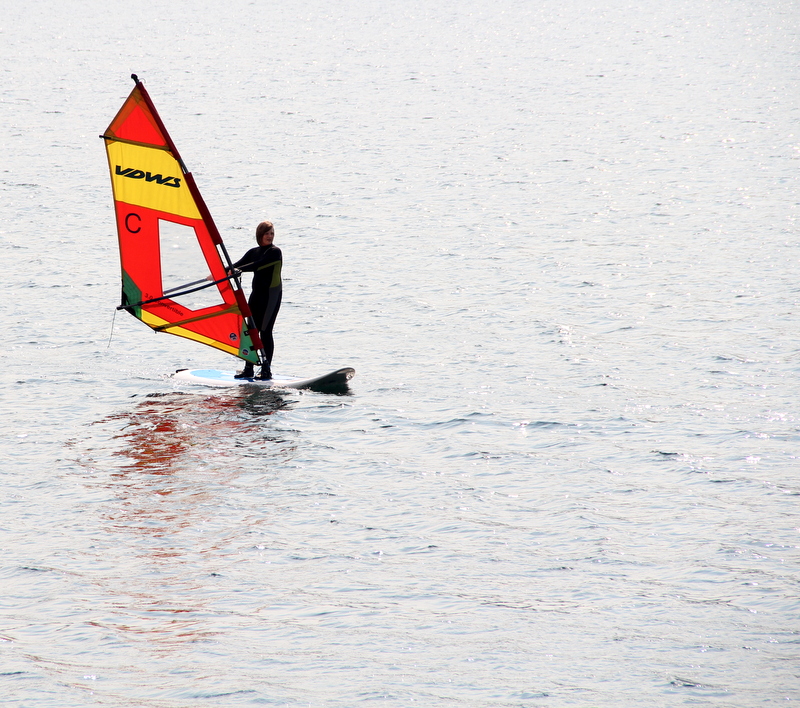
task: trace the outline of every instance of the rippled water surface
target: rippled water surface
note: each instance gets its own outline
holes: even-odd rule
[[[79,3],[5,3],[0,21],[0,245],[3,267],[0,289],[0,704],[26,706],[582,706],[584,707],[800,705],[800,560],[798,246],[798,7],[788,0],[621,1],[374,2]],[[118,257],[102,132],[132,87],[131,71],[143,78],[235,257],[251,246],[255,223],[271,218],[285,259],[284,305],[276,327],[276,371],[308,375],[350,364],[358,373],[344,395],[178,386],[169,376],[176,368],[236,365],[214,350],[150,331],[124,312],[113,319],[119,295]]]

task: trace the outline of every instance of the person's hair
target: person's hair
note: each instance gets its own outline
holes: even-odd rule
[[[274,227],[271,221],[263,221],[257,226],[256,233],[256,239],[259,244],[262,236],[267,233],[272,232],[274,233]]]

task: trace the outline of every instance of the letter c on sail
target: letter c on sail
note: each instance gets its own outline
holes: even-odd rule
[[[132,228],[130,222],[131,217],[135,217],[141,223],[141,218],[138,214],[131,212],[126,215],[125,220],[125,225],[127,229],[130,233],[137,233],[141,231],[141,227],[139,226],[136,228]]]

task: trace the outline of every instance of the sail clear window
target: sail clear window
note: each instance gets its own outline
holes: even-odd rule
[[[159,228],[162,280],[164,294],[170,294],[169,290],[177,292],[199,286],[204,283],[189,284],[203,280],[210,272],[198,242],[195,230],[191,227],[159,219]],[[219,304],[221,300],[216,285],[186,295],[170,296],[178,303],[193,310],[197,310]]]

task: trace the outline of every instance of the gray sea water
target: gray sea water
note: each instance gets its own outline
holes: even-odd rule
[[[800,150],[800,9],[794,0],[526,0],[292,1],[3,2],[0,14],[0,705],[49,706],[589,707],[800,705],[800,416],[798,173]],[[132,87],[132,71],[143,79],[235,258],[251,246],[256,223],[274,220],[286,276],[273,370],[303,376],[349,364],[358,371],[347,395],[178,386],[169,376],[176,368],[236,366],[219,352],[152,331],[116,308],[120,273],[103,131]]]

